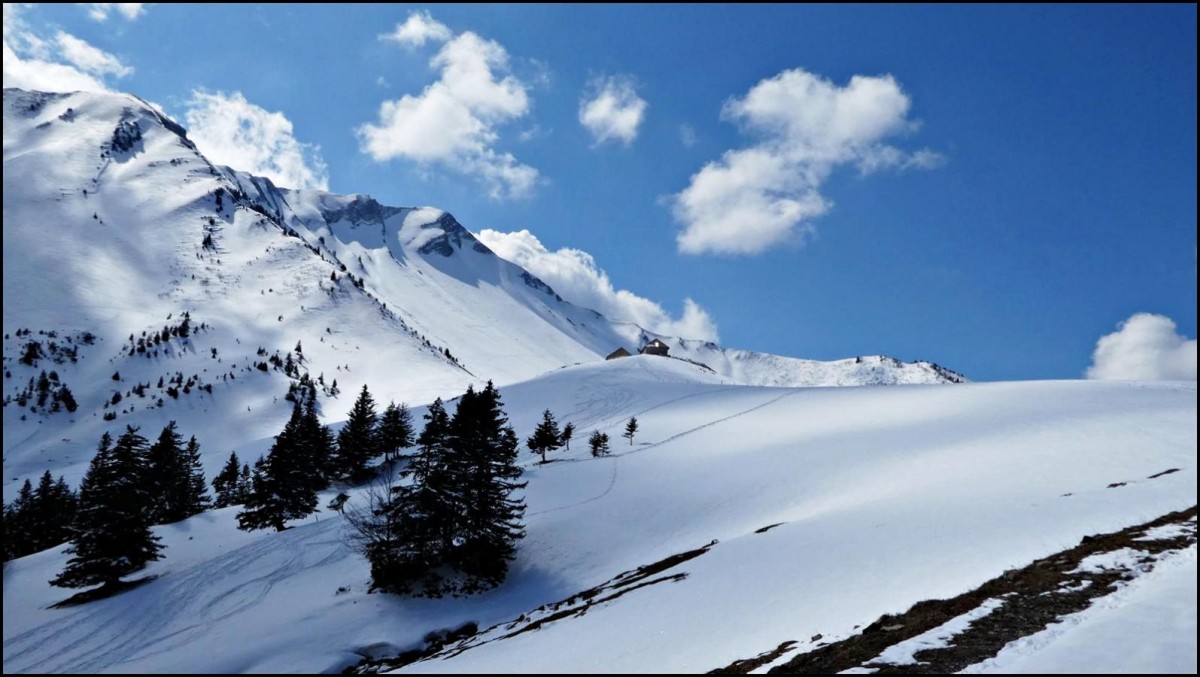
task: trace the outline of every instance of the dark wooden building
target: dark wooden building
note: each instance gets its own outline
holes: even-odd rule
[[[669,346],[658,339],[655,339],[641,348],[640,353],[645,354],[663,356],[668,356]]]
[[[604,359],[609,360],[631,356],[631,353],[623,347],[619,347],[618,349],[614,351]]]

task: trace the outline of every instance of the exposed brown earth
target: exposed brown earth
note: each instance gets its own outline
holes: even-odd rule
[[[1038,632],[1065,615],[1080,611],[1091,605],[1093,599],[1113,593],[1115,585],[1152,568],[1160,557],[1196,544],[1196,506],[1186,510],[1169,513],[1154,520],[1113,533],[1086,537],[1075,547],[1035,561],[1022,568],[1010,570],[975,589],[950,599],[921,601],[902,614],[882,616],[855,635],[796,656],[770,669],[770,673],[815,673],[830,674],[857,667],[873,668],[879,673],[951,673],[996,655],[1009,642]],[[969,628],[950,639],[951,646],[916,652],[916,664],[900,665],[872,662],[887,648],[928,631],[977,608],[990,598],[1003,600],[999,608],[972,623]],[[1080,563],[1089,556],[1127,549],[1138,551],[1135,569],[1120,568],[1079,571]],[[750,659],[742,659],[711,672],[743,674],[776,661],[794,641]],[[1151,540],[1138,540],[1149,529],[1168,525],[1182,525],[1181,535]]]

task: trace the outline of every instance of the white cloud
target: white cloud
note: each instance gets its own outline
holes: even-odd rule
[[[99,77],[107,75],[112,75],[119,78],[127,76],[133,73],[133,69],[125,65],[112,55],[97,48],[83,40],[59,30],[54,38],[64,59],[84,71]]]
[[[81,5],[88,8],[89,17],[96,21],[102,22],[107,20],[110,14],[114,12],[123,16],[128,20],[134,20],[140,16],[145,10],[145,3],[81,3]]]
[[[362,150],[378,162],[401,158],[475,177],[484,183],[492,198],[517,198],[529,195],[537,183],[538,171],[533,167],[520,163],[512,154],[495,150],[500,125],[524,117],[531,108],[527,85],[510,73],[508,53],[499,43],[484,39],[472,32],[465,32],[447,40],[429,63],[441,76],[418,95],[407,94],[398,99],[384,101],[380,107],[378,123],[364,123],[357,130]]]
[[[636,139],[639,127],[644,119],[648,103],[637,94],[634,80],[628,76],[619,75],[608,77],[597,77],[591,81],[580,102],[579,121],[592,135],[596,146],[608,141],[616,141],[628,146]]]
[[[190,137],[209,160],[268,178],[281,187],[328,189],[328,171],[318,146],[299,142],[293,135],[293,124],[280,112],[271,112],[251,103],[238,91],[228,95],[195,90],[187,104],[186,121]]]
[[[1175,322],[1165,316],[1147,313],[1137,313],[1119,325],[1118,330],[1099,339],[1093,355],[1093,362],[1085,374],[1090,379],[1149,380],[1197,380],[1197,340],[1187,338],[1177,333]]]
[[[392,41],[410,47],[422,47],[427,41],[444,42],[450,39],[452,32],[447,26],[433,19],[428,11],[417,12],[415,11],[410,13],[406,21],[402,25],[398,23],[392,33],[380,35],[379,40]]]
[[[23,6],[16,3],[4,3],[3,8],[3,86],[54,92],[89,91],[109,91],[104,80],[106,76],[122,77],[132,73],[133,69],[125,65],[116,57],[68,33],[58,31],[53,39],[44,39],[26,23],[21,14]]]
[[[744,97],[729,99],[722,109],[722,119],[735,123],[757,142],[746,148],[726,151],[720,159],[708,163],[691,177],[690,185],[672,198],[673,215],[683,227],[676,240],[682,253],[758,254],[777,243],[790,240],[800,242],[815,231],[810,221],[828,211],[833,205],[819,193],[823,183],[837,166],[853,165],[864,175],[885,169],[932,168],[944,162],[943,156],[925,148],[911,153],[882,142],[885,138],[914,131],[917,124],[907,118],[911,102],[892,76],[855,76],[843,87],[801,69],[791,69],[756,84]]]
[[[697,141],[697,137],[695,129],[689,124],[684,123],[680,126],[679,130],[681,143],[686,147],[689,148],[693,147]]]
[[[498,255],[525,268],[548,284],[567,300],[577,305],[593,309],[612,319],[633,322],[648,330],[665,335],[716,341],[718,337],[715,320],[690,298],[684,300],[684,308],[680,317],[674,319],[660,304],[625,290],[615,290],[606,272],[600,269],[591,255],[581,250],[568,248],[550,251],[528,230],[507,233],[490,230],[484,230],[477,234],[480,240]]]

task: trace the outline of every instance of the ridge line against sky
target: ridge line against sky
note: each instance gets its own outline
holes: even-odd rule
[[[4,86],[124,90],[163,104],[211,159],[296,187],[370,193],[388,204],[436,204],[454,212],[494,250],[536,273],[570,300],[666,334],[717,339],[717,316],[727,345],[820,359],[879,353],[938,361],[976,378],[1079,377],[1195,379],[1195,331],[1195,8],[949,8],[629,8],[629,16],[602,7],[516,8],[500,11],[458,6],[365,8],[337,15],[333,7],[229,9],[223,31],[203,9],[93,2],[79,7],[4,5]],[[614,283],[683,301],[677,314]],[[337,82],[338,97],[321,96],[322,82]],[[1088,55],[1099,55],[1107,70],[1086,69]]]

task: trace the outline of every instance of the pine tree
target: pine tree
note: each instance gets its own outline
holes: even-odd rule
[[[551,411],[547,408],[543,414],[543,420],[536,428],[533,434],[526,440],[526,444],[532,452],[541,454],[541,463],[546,463],[546,452],[556,450],[562,446],[562,433],[559,429]]]
[[[153,492],[154,500],[149,517],[151,524],[170,523],[169,516],[179,511],[175,505],[174,489],[178,481],[182,448],[182,438],[177,431],[177,423],[172,420],[163,428],[154,444],[150,446],[148,454],[148,473],[149,485]]]
[[[441,596],[447,589],[441,568],[452,545],[454,527],[462,510],[463,496],[456,476],[451,441],[451,421],[440,398],[432,403],[424,417],[426,424],[417,439],[418,450],[402,474],[412,480],[408,486],[396,486],[378,501],[380,520],[375,521],[376,533],[387,537],[378,539],[370,556],[374,586],[387,591],[403,593],[411,592],[432,597]]]
[[[377,417],[374,401],[365,384],[360,394],[352,408],[347,421],[337,437],[337,456],[336,467],[338,476],[349,477],[353,480],[360,479],[364,475],[366,463],[379,454],[381,448],[377,428]]]
[[[59,392],[59,398],[68,412],[72,413],[76,411],[78,407],[78,404],[69,388],[64,383]]]
[[[80,487],[78,515],[74,527],[74,536],[68,552],[74,555],[68,562],[63,572],[51,581],[52,585],[63,587],[82,587],[99,584],[108,587],[116,586],[122,577],[141,569],[148,563],[161,558],[159,539],[152,534],[148,517],[154,501],[147,491],[148,441],[133,427],[128,427],[114,445],[106,432]]]
[[[627,438],[631,446],[638,428],[638,423],[636,417],[631,417],[626,426],[625,431],[622,436]]]
[[[561,434],[561,442],[569,452],[569,445],[572,438],[575,427],[573,423],[568,422],[563,426]]]
[[[179,520],[201,513],[211,507],[212,500],[208,493],[199,452],[199,444],[194,434],[189,440],[183,451],[181,469],[183,471],[179,479],[178,490],[179,504],[183,509]]]
[[[324,483],[315,456],[322,442],[318,439],[329,431],[317,423],[317,430],[311,430],[312,424],[306,411],[297,403],[287,424],[276,438],[266,458],[260,458],[255,465],[250,493],[244,504],[244,510],[237,515],[240,529],[251,530],[273,527],[278,531],[284,530],[286,521],[305,517],[316,510],[318,486]]]
[[[413,446],[414,442],[414,431],[409,411],[403,403],[398,407],[390,402],[379,422],[378,431],[378,442],[387,462],[395,459],[400,450]]]
[[[234,495],[237,505],[244,505],[249,498],[253,487],[253,475],[249,464],[245,463],[242,467],[241,473],[238,479],[236,492]]]
[[[239,492],[239,473],[241,469],[241,464],[235,452],[231,452],[230,458],[213,480],[212,485],[216,495],[214,507],[219,508],[241,504]]]
[[[469,593],[497,586],[506,577],[509,563],[515,556],[516,543],[525,535],[521,521],[525,508],[523,499],[512,494],[527,485],[519,480],[522,470],[517,464],[518,440],[504,413],[499,393],[490,380],[485,389],[472,398],[464,396],[451,423],[451,444],[456,462],[462,469],[464,503],[461,523],[454,534],[450,562],[465,575],[460,590]]]
[[[333,477],[337,451],[335,439],[329,428],[321,423],[316,411],[315,396],[304,403],[299,430],[299,438],[301,442],[301,461],[306,471],[312,491],[321,491],[328,487]]]
[[[37,535],[36,528],[33,523],[36,510],[34,491],[31,481],[27,478],[20,489],[17,497],[11,505],[5,507],[6,513],[6,548],[10,548],[12,557],[20,557],[37,551],[35,544]]]
[[[609,442],[609,437],[606,433],[602,433],[598,431],[594,431],[589,438],[589,444],[592,456],[597,457],[602,455],[606,455],[610,453]]]
[[[75,516],[76,498],[61,476],[56,483],[47,469],[43,475],[33,495],[31,514],[25,519],[29,532],[29,552],[35,552],[56,546],[69,540],[71,535],[71,526]]]

